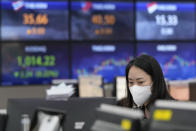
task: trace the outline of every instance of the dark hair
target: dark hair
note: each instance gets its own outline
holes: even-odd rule
[[[169,93],[167,89],[166,83],[164,78],[162,70],[159,64],[156,59],[151,56],[147,55],[143,55],[139,56],[130,61],[126,67],[126,73],[127,91],[127,96],[126,105],[124,106],[133,107],[134,104],[132,96],[129,90],[128,83],[128,75],[129,71],[132,66],[135,66],[141,69],[147,73],[149,76],[150,74],[153,83],[152,88],[152,94],[149,100],[150,101],[147,106],[148,107],[154,103],[157,99],[172,99],[172,98]]]

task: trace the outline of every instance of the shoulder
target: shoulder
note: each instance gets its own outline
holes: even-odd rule
[[[117,100],[117,105],[120,106],[127,107],[131,107],[131,104],[129,99],[127,98],[124,98],[120,99],[118,102]]]
[[[164,99],[167,100],[177,100],[175,99],[170,95],[169,95]]]

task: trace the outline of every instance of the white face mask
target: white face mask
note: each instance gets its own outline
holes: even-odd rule
[[[143,105],[150,97],[152,93],[151,92],[151,86],[141,86],[135,85],[131,87],[129,87],[129,89],[132,95],[134,101],[137,106],[143,106]]]

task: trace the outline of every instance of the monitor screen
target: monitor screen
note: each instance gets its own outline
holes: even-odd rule
[[[101,103],[110,104],[116,104],[116,100],[113,98],[71,98],[68,100],[58,100],[58,101],[42,99],[9,99],[8,101],[7,108],[7,112],[9,116],[9,117],[6,122],[6,131],[21,131],[21,116],[24,114],[28,114],[30,117],[32,119],[36,110],[42,108],[47,110],[65,112],[66,114],[66,119],[63,123],[63,127],[62,131],[77,131],[80,127],[80,130],[86,131],[90,131],[90,127],[95,119],[96,119],[94,113],[95,108],[99,107]],[[44,128],[44,131],[48,131],[52,129],[47,128],[49,129]],[[80,123],[84,123],[81,127]],[[33,125],[33,120],[32,123]]]
[[[2,80],[2,85],[18,85],[39,84],[51,84],[52,80],[55,79],[64,79],[69,77],[68,66],[68,49],[66,45],[66,44],[42,44],[42,45],[14,43],[7,43],[3,45],[2,46],[1,56]]]
[[[163,72],[165,77],[166,78],[170,80],[183,80],[196,78],[196,54],[195,43],[170,43],[166,44],[144,43],[139,43],[137,47],[137,51],[138,55],[143,54],[148,54],[155,57],[161,66]]]
[[[149,131],[195,131],[196,129],[195,120],[196,122],[196,117],[192,117],[196,115],[196,103],[194,102],[186,101],[168,100],[156,100],[154,105],[151,107],[150,112],[150,116],[151,116],[148,127]]]
[[[72,1],[71,4],[71,29],[72,33],[71,33],[73,41],[74,40],[129,40],[133,39],[134,32],[133,25],[133,4],[132,2],[127,0],[116,1],[110,0],[112,1],[92,1],[94,2],[88,1]]]
[[[117,43],[119,44],[76,44],[73,46],[72,55],[72,77],[74,78],[78,78],[78,76],[83,75],[101,75],[103,78],[105,83],[109,83],[113,81],[116,76],[124,76],[125,74],[125,68],[129,61],[132,59],[133,55],[133,44],[129,43],[130,44]]]
[[[195,34],[196,26],[196,15],[195,6],[194,2],[164,2],[137,2],[136,5],[136,39],[141,40],[194,40],[195,38],[196,32]]]
[[[29,115],[30,118],[32,123],[30,124],[34,124],[35,123],[33,119],[36,111],[41,108],[48,110],[58,111],[65,112],[67,111],[69,104],[68,106],[68,101],[62,101],[58,100],[58,101],[42,99],[31,99],[27,98],[29,99],[9,99],[7,103],[7,113],[9,116],[9,117],[6,122],[6,130],[4,131],[18,131],[25,130],[20,127],[22,127],[21,125],[22,115],[26,114]],[[63,128],[65,128],[65,123],[63,123]],[[50,129],[46,130],[49,131],[49,130]]]
[[[67,40],[68,38],[68,4],[67,0],[38,0],[40,1],[34,0],[2,0],[2,11],[1,9],[2,15],[1,21],[2,25],[1,30],[2,36],[2,40]]]

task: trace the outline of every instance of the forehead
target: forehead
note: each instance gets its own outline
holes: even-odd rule
[[[128,76],[129,79],[135,79],[142,78],[147,79],[151,79],[150,74],[149,76],[146,72],[139,68],[135,66],[132,66],[129,71]]]

